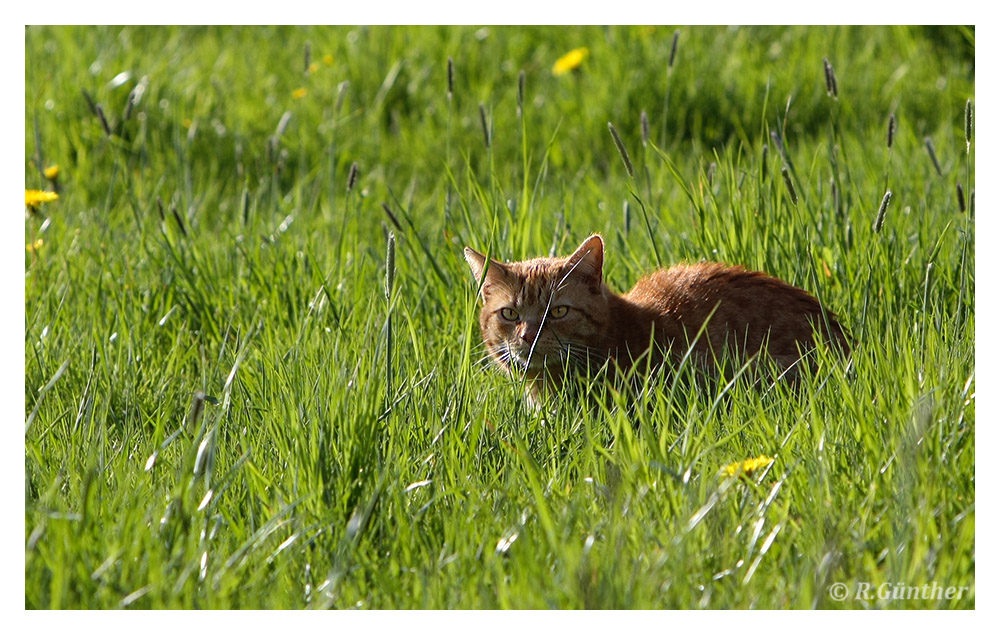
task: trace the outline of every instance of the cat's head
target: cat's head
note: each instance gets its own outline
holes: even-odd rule
[[[481,282],[483,306],[480,319],[483,340],[490,354],[501,367],[527,371],[529,376],[538,376],[545,367],[551,370],[562,369],[566,364],[581,365],[587,363],[588,353],[600,351],[609,322],[607,290],[603,283],[603,241],[599,235],[591,235],[571,256],[560,258],[541,258],[505,264],[489,259],[469,247],[465,247],[465,257],[477,282]]]

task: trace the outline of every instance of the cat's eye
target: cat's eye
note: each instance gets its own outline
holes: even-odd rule
[[[551,308],[550,313],[551,317],[556,319],[564,317],[568,312],[568,306],[561,305]]]
[[[510,321],[514,321],[518,319],[518,313],[513,308],[505,307],[500,310],[501,317],[506,320]]]

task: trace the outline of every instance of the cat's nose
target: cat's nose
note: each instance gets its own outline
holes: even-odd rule
[[[526,342],[531,343],[537,338],[539,328],[538,324],[528,321],[524,321],[519,325],[518,330],[519,337]]]

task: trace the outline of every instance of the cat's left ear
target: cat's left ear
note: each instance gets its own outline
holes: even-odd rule
[[[506,267],[495,260],[490,259],[488,268],[486,256],[469,247],[465,247],[464,252],[465,259],[469,265],[475,280],[482,283],[482,293],[484,297],[488,294],[490,289],[493,285],[502,284],[506,281],[508,274]],[[485,269],[485,280],[483,280],[484,271]]]
[[[467,246],[464,249],[464,253],[465,259],[469,265],[473,275],[477,282],[481,280],[486,261],[486,256]]]
[[[575,252],[568,258],[568,265],[574,273],[589,277],[599,283],[602,281],[603,271],[604,244],[600,235],[594,234],[585,240]]]

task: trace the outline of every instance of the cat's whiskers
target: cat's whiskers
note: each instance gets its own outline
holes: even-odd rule
[[[513,372],[514,370],[521,371],[527,368],[527,363],[521,360],[520,356],[516,351],[511,348],[509,341],[505,341],[500,359],[503,361],[503,365],[509,370]]]
[[[472,362],[472,366],[478,369],[485,368],[493,363],[502,360],[497,360],[490,352],[485,355],[480,357]]]
[[[593,348],[578,344],[570,346],[560,351],[570,362],[579,367],[586,367],[592,362],[593,358],[592,352],[595,350]]]

